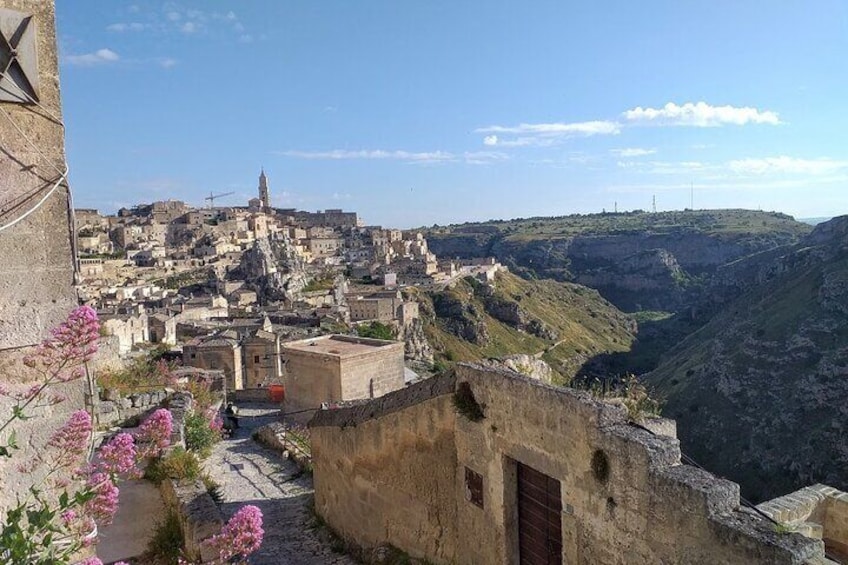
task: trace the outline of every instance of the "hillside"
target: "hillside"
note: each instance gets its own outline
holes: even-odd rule
[[[435,227],[424,230],[432,251],[444,258],[494,256],[514,272],[526,278],[549,278],[580,283],[598,289],[603,296],[624,310],[676,310],[690,303],[703,287],[704,280],[722,265],[747,256],[794,243],[814,229],[784,214],[743,210],[699,210],[655,213],[635,212],[520,219]]]
[[[683,449],[710,470],[740,483],[746,496],[759,500],[787,492],[809,483],[821,482],[848,489],[848,258],[848,216],[819,225],[812,234],[783,253],[769,253],[741,261],[730,270],[746,275],[737,287],[745,293],[727,304],[705,325],[672,349],[646,380],[666,397],[665,415],[677,419]]]
[[[601,297],[597,291],[574,284],[551,281],[528,281],[509,273],[498,273],[494,284],[483,284],[471,278],[461,280],[451,287],[440,291],[424,292],[414,289],[407,291],[419,302],[428,340],[442,361],[466,361],[502,357],[517,354],[527,354],[543,359],[555,370],[554,381],[563,384],[571,380],[586,361],[600,354],[628,350],[634,339],[635,322]]]

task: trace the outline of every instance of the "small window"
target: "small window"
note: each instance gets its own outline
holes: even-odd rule
[[[259,355],[255,355],[254,358],[254,363],[258,364],[260,361],[260,357]]]
[[[465,488],[466,500],[482,508],[484,507],[483,488],[483,479],[482,475],[466,467],[465,470]]]

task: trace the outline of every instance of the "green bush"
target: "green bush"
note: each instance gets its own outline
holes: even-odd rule
[[[393,327],[376,321],[369,324],[357,326],[356,330],[359,337],[387,340],[393,340],[395,339]]]
[[[145,563],[152,563],[173,565],[177,565],[179,557],[182,553],[184,542],[178,515],[173,511],[169,511],[163,520],[157,524],[156,529],[153,536],[148,543],[147,551],[143,557]]]
[[[201,411],[192,411],[186,415],[185,422],[185,440],[187,449],[198,453],[203,457],[207,456],[213,445],[220,440],[220,434],[216,431],[210,428],[209,422]]]
[[[193,452],[189,452],[178,446],[166,456],[153,460],[146,469],[144,476],[149,480],[157,484],[161,483],[165,479],[194,481],[201,477],[201,468],[200,463],[197,457]]]

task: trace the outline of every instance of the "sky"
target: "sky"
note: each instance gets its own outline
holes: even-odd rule
[[[848,4],[842,0],[717,0],[697,2],[674,0],[535,0],[527,2],[494,0],[204,0],[184,1],[56,0],[66,146],[75,205],[113,213],[119,206],[176,198],[201,207],[206,195],[234,192],[215,201],[219,205],[244,205],[256,195],[260,168],[267,172],[273,206],[311,210],[338,208],[358,212],[367,223],[398,227],[635,209],[680,210],[687,207],[777,210],[802,218],[848,214]]]

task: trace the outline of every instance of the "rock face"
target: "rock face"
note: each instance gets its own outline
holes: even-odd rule
[[[646,377],[667,399],[665,415],[677,419],[683,450],[711,470],[740,483],[748,498],[765,499],[820,481],[844,490],[848,487],[848,335],[848,217],[840,217],[822,225],[798,245],[774,256],[750,258],[747,272],[743,265],[734,266],[738,286],[745,294],[725,305],[712,320],[669,352],[662,364]]]
[[[514,272],[526,278],[552,278],[556,280],[577,282],[600,290],[604,297],[626,311],[645,309],[677,310],[691,298],[690,287],[694,281],[712,275],[719,267],[745,257],[796,242],[811,229],[784,215],[737,210],[733,211],[707,211],[649,214],[641,213],[554,218],[541,218],[490,224],[470,224],[427,233],[430,249],[439,256],[464,258],[494,256]]]
[[[487,329],[483,319],[483,311],[474,303],[465,301],[456,293],[448,291],[434,294],[433,299],[433,305],[435,314],[441,321],[445,329],[456,337],[477,345],[485,345],[489,338]]]
[[[486,360],[485,365],[508,369],[542,382],[549,384],[554,383],[554,371],[545,361],[534,356],[525,354],[519,354],[497,359]]]
[[[405,358],[407,359],[432,363],[434,359],[434,352],[426,336],[423,323],[420,318],[415,318],[403,331],[403,338],[405,346]]]
[[[282,234],[274,234],[266,238],[257,239],[252,248],[243,253],[239,267],[230,274],[231,279],[245,279],[247,286],[254,290],[262,303],[278,301],[293,302],[299,298],[301,292],[308,282],[304,262],[296,253],[288,237]]]

